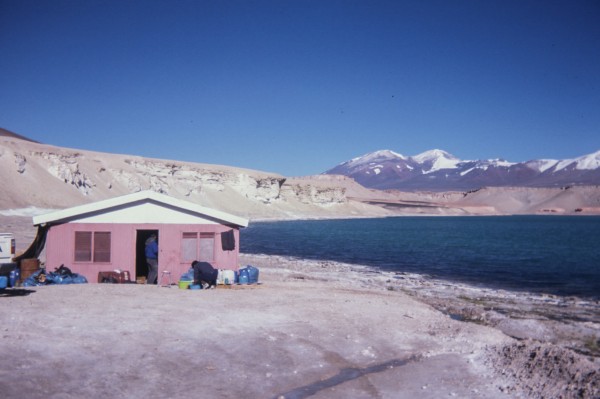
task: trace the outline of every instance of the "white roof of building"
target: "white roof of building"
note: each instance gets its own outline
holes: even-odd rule
[[[33,217],[33,224],[38,225],[49,223],[81,222],[100,223],[170,223],[177,224],[216,223],[248,227],[248,219],[240,217],[161,194],[148,190],[69,208]]]

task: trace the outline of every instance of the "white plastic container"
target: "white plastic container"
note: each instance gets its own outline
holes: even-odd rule
[[[226,270],[222,270],[223,284],[230,285],[234,284],[235,276],[235,272],[232,270],[224,269]]]

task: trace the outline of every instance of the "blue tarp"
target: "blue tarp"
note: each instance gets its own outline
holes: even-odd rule
[[[28,278],[24,280],[22,286],[26,287],[39,286],[49,285],[56,284],[81,284],[88,283],[87,279],[83,276],[76,273],[72,273],[71,275],[67,275],[53,272],[46,273],[41,269],[32,274]],[[45,281],[39,281],[42,273],[46,275]]]

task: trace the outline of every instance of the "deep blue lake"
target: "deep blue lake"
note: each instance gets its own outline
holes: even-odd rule
[[[249,253],[290,256],[318,260],[330,260],[370,266],[391,271],[419,273],[442,279],[469,283],[474,285],[568,296],[600,298],[600,217],[540,216],[503,216],[499,217],[400,217],[390,218],[264,222],[253,222],[241,232],[241,252]]]

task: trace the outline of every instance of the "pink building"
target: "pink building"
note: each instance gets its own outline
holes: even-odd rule
[[[159,247],[159,277],[163,271],[170,271],[174,283],[189,269],[192,261],[198,260],[210,262],[215,268],[237,270],[239,250],[239,229],[248,225],[249,220],[151,191],[143,191],[132,194],[44,214],[33,218],[34,226],[47,228],[46,245],[46,269],[51,271],[63,264],[74,272],[85,276],[90,283],[97,281],[99,272],[116,270],[129,271],[132,280],[147,275],[147,268],[144,253],[145,241],[152,234],[157,234]]]

